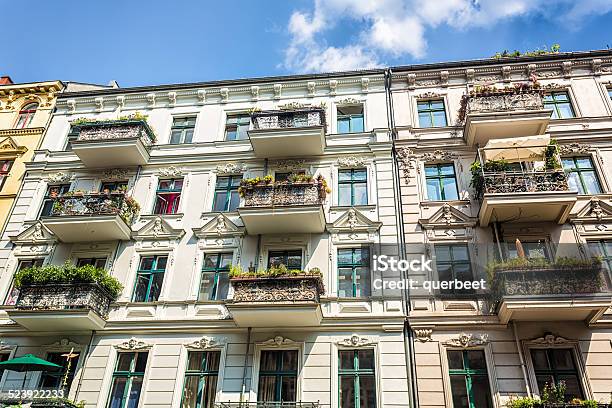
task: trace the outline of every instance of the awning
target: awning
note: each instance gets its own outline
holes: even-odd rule
[[[499,160],[503,159],[509,162],[528,161],[542,160],[545,152],[550,142],[550,135],[540,135],[536,136],[521,137],[504,139],[491,139],[482,150],[482,157],[484,161],[495,160]]]

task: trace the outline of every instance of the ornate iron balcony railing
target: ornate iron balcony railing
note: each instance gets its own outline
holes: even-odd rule
[[[35,285],[24,286],[20,288],[19,295],[15,305],[16,309],[29,310],[58,310],[89,309],[95,312],[101,317],[106,317],[111,303],[111,297],[106,291],[96,284],[90,283],[76,283],[74,284],[57,284]]]
[[[312,181],[301,183],[273,183],[265,185],[257,185],[250,187],[243,187],[244,207],[292,206],[311,205],[322,205],[326,196],[326,187],[324,183],[316,179]]]
[[[321,126],[325,126],[325,111],[321,108],[303,108],[286,111],[268,111],[256,112],[252,114],[252,120],[254,129],[272,129],[297,128]]]
[[[76,404],[65,398],[15,398],[5,395],[0,395],[0,407],[19,407],[26,406],[33,408],[79,408]],[[58,389],[36,389],[36,392],[41,393],[41,391],[48,391],[51,396]]]
[[[215,408],[319,408],[319,402],[289,402],[283,401],[285,402],[223,402],[215,403]]]
[[[537,91],[532,92],[518,93],[494,93],[486,95],[470,96],[467,101],[466,113],[484,113],[507,112],[529,110],[544,110],[543,94]]]
[[[53,204],[49,216],[53,217],[78,216],[119,215],[129,226],[138,211],[138,205],[133,199],[122,192],[116,193],[96,193],[82,194],[78,193],[66,194],[53,198]]]
[[[305,276],[269,277],[256,277],[250,278],[246,277],[232,278],[231,283],[234,289],[233,303],[256,302],[266,303],[275,302],[309,302],[318,303],[320,300],[320,295],[324,293],[324,288],[321,276]]]
[[[595,262],[591,265],[576,265],[564,267],[559,265],[539,266],[522,266],[495,268],[493,280],[493,290],[498,298],[509,296],[571,295],[610,293],[603,276],[600,263]]]
[[[155,140],[155,136],[153,131],[144,119],[133,119],[129,120],[115,120],[88,122],[81,123],[74,125],[79,128],[79,134],[76,143],[86,141],[106,141],[128,139],[140,139],[145,146],[150,146]]]
[[[483,173],[484,181],[484,193],[494,194],[499,193],[539,192],[568,191],[569,187],[568,183],[567,176],[562,170],[554,170],[550,171],[518,172],[505,172],[493,173],[487,172]]]

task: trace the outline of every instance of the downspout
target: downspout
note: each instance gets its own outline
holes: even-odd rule
[[[523,376],[525,383],[528,398],[532,396],[531,392],[530,385],[526,369],[525,362],[517,331],[516,324],[514,320],[512,322],[514,336],[519,357]]]
[[[95,335],[96,330],[92,330],[92,331],[88,345],[83,358],[82,368],[80,373],[76,391],[75,390],[75,395],[74,400],[78,402],[78,397],[81,387],[85,369],[86,369],[87,364],[89,356],[90,355],[93,344],[93,340]]]
[[[402,209],[402,200],[400,178],[400,174],[395,146],[395,141],[397,138],[394,115],[393,103],[391,85],[392,87],[392,69],[385,69],[385,84],[387,107],[387,119],[390,137],[393,142],[392,153],[393,183],[394,204],[396,213],[398,251],[399,257],[405,260],[406,256],[403,216]],[[401,291],[404,308],[406,317],[403,331],[404,337],[404,346],[406,358],[406,373],[409,386],[409,396],[410,406],[414,408],[419,407],[415,357],[413,332],[407,317],[411,308],[409,292],[409,287]],[[406,271],[400,271],[402,281],[407,281],[408,276]]]
[[[252,328],[248,326],[247,333],[247,342],[246,349],[244,357],[243,370],[243,374],[241,390],[240,398],[240,402],[246,402],[244,401],[244,397],[246,390],[246,386],[247,370],[249,351],[250,353],[251,332]]]

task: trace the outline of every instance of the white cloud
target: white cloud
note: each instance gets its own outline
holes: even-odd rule
[[[531,15],[539,15],[545,18],[563,20],[576,23],[588,16],[612,12],[612,0],[402,0],[314,0],[312,11],[296,11],[291,15],[288,25],[291,41],[285,53],[284,68],[294,71],[305,72],[334,71],[376,67],[382,65],[386,57],[411,56],[418,59],[426,56],[427,44],[427,31],[444,24],[460,29],[491,26],[503,20]],[[347,21],[362,28],[357,37],[347,37],[345,44],[327,44],[324,33]]]

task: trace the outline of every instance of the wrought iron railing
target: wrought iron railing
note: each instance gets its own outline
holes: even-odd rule
[[[98,285],[91,283],[74,283],[70,284],[57,284],[35,285],[22,286],[14,308],[25,310],[58,310],[89,309],[95,312],[102,317],[107,316],[111,301],[111,295]]]
[[[43,408],[78,408],[78,405],[71,401],[65,398],[16,398],[5,396],[0,396],[0,408],[18,407]],[[57,390],[49,390],[53,392]]]
[[[467,102],[466,113],[488,113],[513,111],[534,110],[544,110],[543,95],[538,91],[533,92],[517,93],[503,93],[497,94],[495,93],[468,97]]]
[[[259,207],[282,206],[317,205],[323,204],[326,196],[326,185],[321,181],[316,179],[312,181],[301,183],[282,183],[280,182],[248,187],[243,187],[244,207]]]
[[[221,402],[215,403],[215,408],[319,408],[319,402],[289,402],[285,401],[283,402]]]
[[[275,302],[312,302],[319,303],[321,294],[324,294],[324,288],[321,276],[306,276],[268,277],[248,277],[232,278],[231,283],[234,289],[233,303],[254,302],[260,302],[264,303]]]
[[[153,131],[144,119],[132,119],[130,120],[118,120],[96,121],[80,123],[75,125],[79,130],[79,134],[75,143],[90,141],[103,141],[129,139],[139,139],[143,142],[145,146],[150,146],[155,140],[155,136]]]
[[[492,289],[498,299],[508,296],[531,296],[554,295],[580,295],[606,293],[610,293],[602,271],[601,263],[593,262],[592,264],[565,266],[554,265],[532,266],[521,266],[494,268]]]
[[[268,111],[256,112],[252,114],[252,120],[254,129],[270,129],[297,128],[321,126],[325,126],[325,111],[321,108],[304,108],[287,111]]]
[[[498,172],[494,173],[488,172],[483,172],[484,182],[484,193],[492,194],[499,193],[539,192],[568,191],[569,189],[567,176],[562,170],[550,170],[548,171],[520,172]]]
[[[119,215],[129,226],[138,211],[138,205],[133,199],[122,192],[116,193],[93,193],[85,194],[75,193],[58,196],[52,199],[53,203],[49,216],[51,217],[80,216]]]

